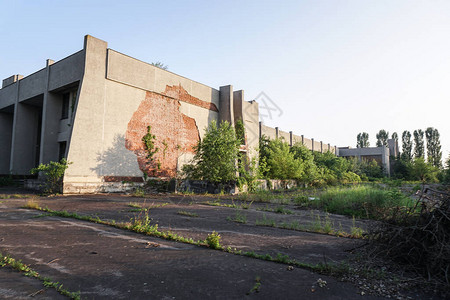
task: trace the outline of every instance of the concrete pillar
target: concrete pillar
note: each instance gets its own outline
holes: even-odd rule
[[[49,85],[50,67],[54,62],[53,60],[47,58],[46,65],[46,70],[47,74],[46,79],[46,92],[44,93],[42,117],[42,122],[40,152],[39,162],[45,164],[51,161],[58,161],[59,148],[58,139],[59,124],[60,122],[62,106],[62,101],[58,95],[53,93],[48,92]]]
[[[239,120],[244,121],[243,116],[243,107],[244,95],[244,91],[242,90],[238,90],[240,91],[234,91],[233,94],[233,106],[234,120],[235,122]]]
[[[262,123],[260,120],[259,125],[259,138],[261,138],[263,134],[262,131]]]
[[[289,131],[290,137],[290,145],[292,148],[293,144],[293,132],[291,131]]]
[[[59,150],[58,137],[62,107],[62,100],[60,95],[52,93],[47,91],[44,95],[43,113],[42,120],[41,144],[40,159],[40,163],[48,163],[51,161],[58,161],[59,157]]]
[[[304,144],[304,135],[301,135],[301,140],[303,146]]]
[[[39,150],[38,145],[40,130],[39,126],[40,108],[22,103],[17,103],[15,111],[15,116],[13,132],[13,142],[11,150],[12,153],[11,158],[11,163],[12,167],[10,171],[14,174],[23,175],[28,175],[30,170],[38,165],[39,158],[37,155]]]
[[[13,113],[8,113],[0,112],[0,153],[0,174],[10,174],[10,163],[11,151],[12,139],[13,117]]]
[[[331,147],[329,142],[328,145],[327,151],[330,152],[331,152]]]
[[[275,128],[276,139],[280,138],[279,137],[279,129],[280,128],[276,127]]]
[[[234,106],[233,93],[233,89],[232,85],[227,85],[229,86],[224,86],[220,87],[219,106],[219,122],[226,121],[228,121],[233,127],[234,125]]]
[[[323,153],[323,143],[324,142],[320,141],[320,146],[321,150],[320,148],[321,153]]]
[[[312,149],[310,150],[314,151],[314,138],[311,138],[312,144],[311,142],[312,146]]]

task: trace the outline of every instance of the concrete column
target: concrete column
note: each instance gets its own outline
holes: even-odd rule
[[[262,136],[262,123],[260,120],[259,125],[259,138],[263,137]]]
[[[11,172],[18,175],[28,175],[30,170],[31,169],[37,166],[38,162],[37,151],[38,134],[39,130],[38,126],[39,120],[40,109],[33,106],[22,103],[17,103],[15,111],[15,116],[13,132],[13,140],[11,160],[12,167]]]
[[[330,143],[328,143],[328,147],[327,151],[330,152],[331,152],[331,148]]]
[[[45,164],[51,161],[58,161],[59,148],[58,139],[58,135],[62,106],[62,102],[59,96],[48,91],[49,84],[50,66],[55,62],[51,59],[47,59],[46,68],[47,74],[46,87],[46,91],[44,94],[42,118],[41,141],[39,162]]]
[[[228,121],[233,127],[234,125],[234,106],[233,93],[233,89],[232,85],[227,85],[229,86],[224,86],[220,87],[219,106],[219,122],[226,121]]]
[[[60,125],[60,121],[62,108],[62,101],[61,97],[57,94],[52,93],[47,91],[44,95],[43,114],[42,121],[41,144],[40,159],[40,163],[48,163],[51,161],[58,161],[59,152],[58,135]]]
[[[13,114],[9,113],[0,112],[0,153],[0,174],[10,174],[10,164],[11,152],[12,138],[13,118]]]
[[[314,138],[311,138],[312,144],[311,142],[312,146],[312,149],[310,150],[314,151]]]
[[[293,132],[291,131],[289,132],[290,136],[290,145],[292,148],[293,144]]]
[[[323,152],[323,143],[324,142],[320,141],[320,146],[321,150],[320,150],[322,154]]]
[[[301,140],[303,146],[304,144],[304,135],[301,135]]]
[[[275,127],[276,139],[280,138],[279,137],[279,128],[277,127]]]
[[[242,90],[238,90],[240,91],[234,91],[233,94],[233,106],[234,120],[235,122],[239,120],[244,121],[243,116],[243,107],[244,95],[244,91]]]

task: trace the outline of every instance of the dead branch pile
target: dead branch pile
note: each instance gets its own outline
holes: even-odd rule
[[[450,286],[450,200],[449,193],[429,189],[425,189],[420,192],[420,196],[414,208],[410,209],[405,209],[396,213],[394,217],[376,225],[370,230],[369,235],[370,244],[375,254],[381,255],[401,264],[406,264],[409,271],[415,271],[431,281],[438,282],[449,288]]]

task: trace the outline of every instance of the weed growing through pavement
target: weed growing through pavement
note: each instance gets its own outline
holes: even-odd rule
[[[273,219],[268,219],[266,215],[267,214],[263,214],[263,215],[262,219],[258,219],[255,221],[255,225],[260,226],[276,227],[276,221]]]
[[[213,231],[210,235],[209,233],[207,237],[205,240],[206,244],[211,248],[220,250],[224,248],[220,245],[220,241],[221,237],[216,231]]]
[[[183,210],[181,210],[176,213],[179,215],[187,216],[190,217],[198,217],[198,214],[196,213],[185,211]]]
[[[253,293],[258,293],[260,289],[261,283],[261,278],[258,276],[256,276],[255,281],[255,283],[251,290],[248,293],[247,291],[247,295],[249,295]]]
[[[46,277],[42,277],[39,273],[34,270],[20,260],[16,260],[8,255],[4,255],[0,252],[0,268],[5,267],[9,267],[14,270],[21,272],[28,277],[33,277],[38,279],[42,281],[44,286],[53,288],[59,293],[72,299],[78,300],[82,298],[80,298],[80,292],[71,292],[63,288],[63,285],[58,282],[53,282],[50,278]]]
[[[37,201],[33,200],[28,200],[26,205],[28,208],[37,209],[39,208],[39,205]]]
[[[60,217],[71,218],[98,223],[141,233],[152,236],[169,240],[191,244],[199,246],[205,246],[211,249],[220,250],[231,254],[245,256],[258,259],[295,266],[315,272],[328,275],[341,276],[352,272],[348,265],[342,264],[319,263],[314,265],[307,263],[303,263],[289,257],[289,256],[279,253],[274,257],[269,254],[258,254],[253,251],[249,252],[242,252],[242,250],[237,250],[230,247],[224,248],[220,243],[221,236],[214,230],[204,241],[195,241],[191,238],[183,237],[169,231],[165,232],[158,230],[157,224],[151,225],[150,223],[150,219],[144,216],[144,220],[137,221],[140,226],[134,226],[130,223],[117,223],[87,216],[81,216],[75,213],[70,213],[66,211],[56,211],[46,208],[39,207],[34,209],[46,212],[51,215]]]
[[[246,214],[242,213],[239,209],[236,209],[236,212],[234,217],[227,217],[227,220],[236,222],[245,224],[246,222],[247,224],[247,218]]]

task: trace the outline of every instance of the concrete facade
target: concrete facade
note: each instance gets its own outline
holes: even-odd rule
[[[275,139],[279,138],[285,141],[291,146],[297,143],[302,144],[308,149],[314,151],[325,153],[326,152],[330,152],[337,155],[338,148],[336,146],[332,146],[321,141],[315,141],[314,138],[309,139],[304,137],[304,135],[299,135],[301,136],[295,134],[291,131],[288,132],[280,130],[278,127],[273,128],[265,125],[260,122],[259,127],[259,138],[264,136],[270,139]]]
[[[398,145],[397,141],[391,139],[387,141],[389,146],[375,147],[357,148],[343,147],[338,148],[338,156],[343,157],[356,157],[360,162],[362,159],[370,161],[374,160],[382,167],[385,174],[389,176],[391,173],[391,167],[390,156],[398,156]]]
[[[64,174],[63,193],[82,193],[119,191],[143,182],[143,172],[155,177],[175,177],[183,165],[190,162],[194,155],[194,146],[203,138],[206,128],[211,121],[227,121],[234,125],[239,119],[243,122],[245,131],[245,144],[240,148],[251,159],[258,156],[259,138],[263,135],[273,139],[282,138],[290,144],[301,143],[312,150],[324,152],[329,151],[335,153],[337,148],[299,135],[263,125],[259,121],[258,102],[244,100],[244,90],[234,91],[231,84],[216,89],[154,66],[108,48],[107,42],[86,35],[83,49],[57,62],[47,60],[45,67],[28,76],[14,75],[3,80],[0,92],[0,175],[12,174],[25,176],[30,175],[30,170],[40,164],[67,158],[71,164]],[[155,146],[159,149],[152,162],[147,159],[142,138],[147,132],[148,125],[155,136]]]
[[[121,190],[130,185],[126,182],[143,182],[143,171],[155,177],[174,177],[184,164],[190,162],[194,154],[193,148],[203,136],[209,123],[214,120],[218,122],[225,120],[233,124],[238,120],[243,120],[246,136],[246,144],[240,147],[251,157],[257,155],[259,128],[259,115],[258,104],[254,101],[244,101],[244,91],[234,91],[231,85],[215,89],[133,58],[108,48],[106,42],[86,35],[83,49],[57,62],[48,59],[44,68],[28,76],[15,75],[3,80],[0,95],[0,174],[29,175],[32,168],[51,161],[58,161],[64,156],[71,164],[64,175],[64,193],[77,193]],[[155,137],[155,146],[159,148],[153,164],[147,160],[142,138],[147,132],[148,125]]]

